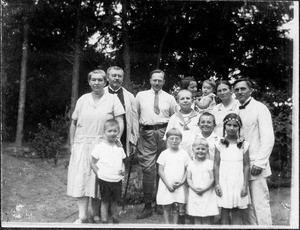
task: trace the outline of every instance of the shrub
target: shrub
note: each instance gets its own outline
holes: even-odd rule
[[[33,134],[33,137],[31,141],[31,145],[35,152],[36,152],[36,156],[42,158],[53,158],[57,159],[60,147],[65,143],[68,135],[68,131],[69,123],[66,117],[60,116],[56,116],[55,120],[51,120],[50,127],[48,127],[40,123],[39,122],[37,131]]]

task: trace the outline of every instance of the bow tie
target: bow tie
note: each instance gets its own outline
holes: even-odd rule
[[[246,106],[250,103],[251,99],[243,105],[239,106],[239,109],[245,109]]]
[[[122,88],[120,88],[117,90],[116,91],[110,88],[109,87],[109,92],[113,94],[119,94],[117,93],[122,92]]]

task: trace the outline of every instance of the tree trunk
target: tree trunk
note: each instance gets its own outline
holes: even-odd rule
[[[128,31],[127,16],[128,4],[127,0],[122,0],[122,39],[124,50],[123,49],[123,54],[124,74],[124,86],[129,90],[131,90],[131,79],[130,74],[131,76],[130,54],[129,35]]]
[[[76,25],[75,38],[74,59],[72,75],[72,85],[71,106],[70,110],[71,114],[72,114],[75,108],[76,102],[78,98],[78,90],[79,80],[80,60],[81,53],[80,40],[81,18],[80,17],[81,0],[77,0],[77,10]]]
[[[25,109],[26,91],[26,76],[27,72],[28,52],[28,45],[29,29],[29,25],[27,19],[25,17],[24,24],[23,38],[22,51],[21,71],[20,82],[19,102],[18,115],[16,137],[15,142],[16,146],[21,147],[22,145],[23,136],[24,118]]]
[[[159,69],[160,67],[160,63],[162,55],[162,51],[164,42],[169,31],[169,26],[170,28],[168,21],[167,23],[167,27],[166,29],[163,37],[160,44],[157,58],[156,68]]]
[[[80,61],[81,51],[80,40],[81,20],[81,0],[77,0],[76,2],[77,6],[76,24],[75,39],[74,58],[74,59],[72,75],[72,87],[71,98],[70,115],[71,117],[75,108],[76,102],[78,98],[78,89],[79,81]],[[68,136],[67,145],[69,144],[69,134]]]

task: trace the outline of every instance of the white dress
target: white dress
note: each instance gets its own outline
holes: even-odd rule
[[[218,215],[219,213],[217,201],[217,197],[212,186],[211,188],[201,195],[199,195],[189,188],[189,194],[187,204],[187,213],[192,216],[201,217],[211,216]],[[187,171],[191,173],[192,177],[192,181],[195,187],[202,188],[207,187],[208,183],[210,183],[211,177],[213,177],[213,162],[208,159],[203,161],[198,161],[194,160],[190,162],[188,166]]]
[[[94,147],[100,140],[103,134],[103,130],[105,121],[125,113],[122,105],[116,95],[105,93],[97,104],[95,104],[91,93],[82,95],[78,100],[74,111],[72,115],[72,119],[77,121],[76,130],[69,163],[68,173],[67,194],[73,197],[81,197],[85,196],[92,197],[99,197],[98,190],[95,189],[96,181],[96,177],[90,166],[91,155],[90,154]]]
[[[182,181],[183,175],[184,177],[185,170],[190,160],[188,153],[184,150],[180,149],[176,152],[171,151],[168,149],[163,151],[158,158],[157,163],[160,165],[164,166],[164,171],[166,178],[170,183],[174,182],[178,182]],[[158,191],[156,201],[157,199],[157,204],[161,205],[165,205],[172,204],[176,202],[181,203],[186,203],[186,196],[187,188],[185,183],[174,191],[175,192],[170,192],[161,179],[159,179]]]
[[[227,147],[219,142],[216,146],[220,153],[219,183],[221,187],[222,191],[222,197],[218,197],[218,205],[221,207],[230,209],[235,208],[243,209],[247,208],[250,203],[250,199],[249,188],[248,191],[248,195],[244,197],[241,197],[241,192],[244,180],[243,165],[243,156],[248,149],[249,145],[245,140],[243,146],[241,149],[238,148],[236,143],[230,143],[228,147]]]

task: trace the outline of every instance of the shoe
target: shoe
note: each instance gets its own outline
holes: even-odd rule
[[[81,218],[77,219],[74,223],[74,224],[78,224],[89,223],[89,221],[86,217],[86,219],[79,219]]]
[[[163,209],[161,205],[155,205],[155,211],[157,214],[158,215],[163,215]]]
[[[137,219],[144,219],[148,217],[152,216],[152,209],[148,208],[146,209],[145,207],[142,212],[137,216]]]

